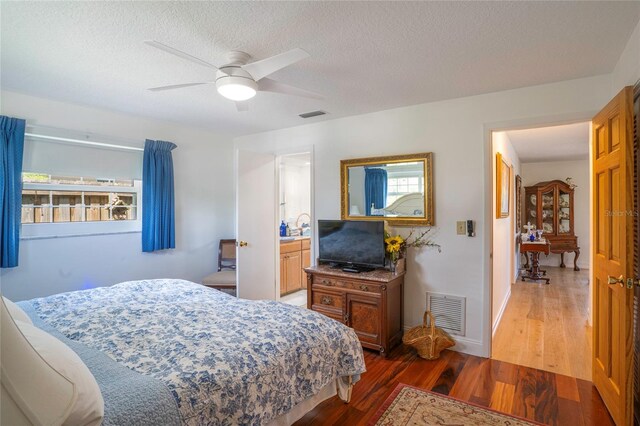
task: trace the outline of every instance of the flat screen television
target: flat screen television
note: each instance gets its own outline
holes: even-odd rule
[[[348,270],[353,269],[353,273],[362,270],[385,267],[384,221],[355,221],[333,220],[318,220],[319,244],[319,261],[325,263],[332,263],[338,266],[346,266]]]

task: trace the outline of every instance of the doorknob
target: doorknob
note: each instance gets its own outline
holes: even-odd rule
[[[243,240],[239,241],[239,247],[245,247],[249,244],[245,241],[241,241]]]
[[[620,284],[621,287],[625,286],[624,285],[624,280],[623,275],[621,275],[617,278],[610,276],[608,276],[608,284],[611,285]]]

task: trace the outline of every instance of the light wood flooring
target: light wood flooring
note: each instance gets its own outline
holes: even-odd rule
[[[592,344],[591,328],[588,324],[589,306],[589,270],[576,271],[571,268],[545,267],[548,276],[552,279],[550,285],[519,281],[512,285],[511,296],[492,341],[492,358],[498,360],[586,380],[591,380],[591,352]]]
[[[354,385],[351,402],[346,404],[336,396],[322,403],[297,422],[296,426],[323,426],[328,425],[365,426],[397,385],[403,383],[442,394],[549,425],[568,426],[612,426],[613,422],[595,388],[591,382],[495,360],[445,350],[438,360],[428,361],[417,357],[414,349],[401,345],[392,351],[386,359],[374,352],[365,350],[366,371],[359,382]]]

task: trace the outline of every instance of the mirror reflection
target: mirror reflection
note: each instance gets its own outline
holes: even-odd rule
[[[424,178],[423,162],[403,162],[366,166],[353,166],[348,168],[349,188],[349,208],[350,216],[415,217],[425,218]]]
[[[341,160],[341,207],[342,219],[363,220],[376,220],[385,219],[393,226],[433,226],[432,159],[432,153]]]

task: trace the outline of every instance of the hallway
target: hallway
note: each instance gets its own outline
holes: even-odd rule
[[[551,285],[518,281],[511,286],[511,296],[497,330],[493,338],[492,349],[492,359],[503,361],[591,381],[591,368],[592,328],[588,325],[589,305],[589,271],[584,269],[578,272],[571,268],[545,267],[551,280]]]

